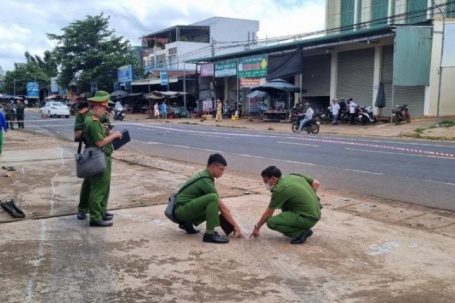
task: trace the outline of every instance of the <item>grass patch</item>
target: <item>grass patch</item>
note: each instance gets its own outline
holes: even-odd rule
[[[418,128],[413,131],[416,132],[418,134],[423,134],[423,133],[425,130],[425,128]]]
[[[454,126],[455,126],[455,121],[451,120],[444,120],[446,121],[442,121],[440,124],[441,127],[445,127],[448,128]]]

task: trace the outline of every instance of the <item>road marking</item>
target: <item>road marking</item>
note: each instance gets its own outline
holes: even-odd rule
[[[425,179],[424,180],[424,181],[434,183],[446,185],[455,186],[455,184],[454,183],[442,182],[436,181]]]
[[[349,169],[345,169],[343,170],[354,172],[363,173],[377,175],[385,175],[382,173],[378,173],[366,171],[360,170]]]
[[[378,153],[394,155],[400,155],[418,157],[427,157],[440,159],[451,160],[455,160],[454,158],[450,158],[439,156],[424,155],[418,154],[412,154],[402,153],[392,152],[380,151],[370,150],[351,148],[345,148],[346,150],[359,151],[374,153]]]
[[[295,145],[304,146],[315,147],[319,147],[319,145],[309,144],[297,143],[287,142],[283,142],[279,141],[276,143],[284,144]]]

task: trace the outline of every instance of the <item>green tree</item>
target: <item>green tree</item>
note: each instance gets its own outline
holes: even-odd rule
[[[99,90],[113,91],[113,84],[117,79],[116,71],[120,66],[130,64],[135,65],[136,59],[130,50],[130,46],[129,41],[121,37],[116,37],[113,30],[108,30],[109,22],[109,17],[103,17],[102,13],[98,16],[88,16],[83,20],[74,21],[68,26],[62,29],[63,35],[47,34],[49,39],[57,41],[57,45],[53,52],[59,66],[60,73],[58,80],[59,85],[65,88],[75,84],[81,92],[89,91],[90,87],[90,82],[96,82]]]

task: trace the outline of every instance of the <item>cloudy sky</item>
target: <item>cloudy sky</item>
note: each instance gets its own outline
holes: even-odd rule
[[[69,25],[72,21],[85,19],[87,15],[95,16],[103,12],[105,16],[110,16],[110,27],[115,30],[116,36],[122,36],[130,41],[132,45],[140,45],[139,37],[160,30],[176,25],[185,25],[200,21],[215,16],[259,20],[260,24],[259,38],[273,37],[317,31],[324,29],[325,0],[257,0],[251,1],[237,0],[77,0],[1,0],[0,27],[0,65],[4,71],[13,70],[15,62],[19,63],[25,60],[24,53],[27,51],[34,55],[42,56],[44,51],[53,49],[54,44],[47,39],[46,33],[61,34],[61,29]]]

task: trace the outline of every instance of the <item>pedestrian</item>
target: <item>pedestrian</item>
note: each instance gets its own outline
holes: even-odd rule
[[[332,125],[336,125],[338,124],[338,120],[340,111],[340,107],[337,101],[337,99],[333,99],[332,102],[331,111],[333,118]]]
[[[89,204],[91,184],[91,178],[84,178],[81,187],[79,198],[78,210],[77,219],[82,220],[86,220],[86,214],[89,210]],[[83,135],[84,124],[86,115],[89,111],[89,106],[88,102],[84,101],[78,103],[78,110],[75,117],[74,132],[74,141],[78,142],[81,140],[85,143]],[[110,136],[110,130],[112,127],[107,110],[100,120],[103,125],[105,132],[106,136]],[[106,210],[104,213],[106,217],[112,216],[114,215]],[[113,103],[113,101],[109,101]]]
[[[319,220],[321,216],[321,211],[319,201],[316,192],[320,184],[318,180],[299,174],[293,174],[282,176],[281,172],[276,166],[270,166],[262,171],[261,175],[266,188],[272,192],[271,199],[267,208],[255,225],[250,237],[258,237],[262,225],[267,224],[268,228],[282,233],[287,236],[292,238],[290,244],[300,244],[305,242],[313,233],[311,229]],[[281,209],[281,213],[273,216],[275,209]]]
[[[214,179],[222,176],[227,163],[224,157],[219,154],[211,154],[208,159],[207,165],[205,169],[193,175],[182,187],[175,200],[176,204],[175,215],[182,223],[178,226],[189,234],[194,234],[200,232],[193,227],[206,221],[206,231],[203,237],[203,242],[214,243],[228,243],[229,239],[218,234],[214,229],[220,225],[220,221],[219,212],[233,227],[235,232],[239,238],[244,238],[243,234],[233,217],[229,208],[219,197],[217,190],[215,186]]]
[[[347,100],[348,108],[349,106],[350,120],[350,124],[353,125],[355,124],[355,117],[357,110],[357,105],[353,100],[352,98],[351,98]]]
[[[87,178],[90,185],[90,191],[88,201],[89,205],[90,221],[89,225],[96,227],[107,227],[113,225],[112,221],[113,215],[106,212],[109,196],[111,176],[111,156],[113,149],[111,142],[116,138],[121,138],[122,134],[118,131],[106,135],[106,130],[101,121],[103,115],[105,115],[109,100],[110,94],[104,91],[97,91],[94,97],[88,99],[90,109],[85,115],[83,134],[86,143],[86,147],[96,147],[101,148],[104,152],[106,163],[106,168],[105,172]],[[78,213],[78,219],[81,212]],[[81,196],[83,194],[81,189]]]
[[[2,155],[3,137],[3,129],[6,133],[8,130],[8,125],[5,120],[5,117],[2,111],[0,111],[0,156]]]
[[[5,107],[5,118],[8,130],[9,129],[14,130],[14,126],[13,122],[15,119],[15,115],[14,110],[9,102],[6,102]]]
[[[155,119],[159,119],[159,116],[160,114],[158,102],[155,102],[154,107],[154,117]]]
[[[219,100],[217,101],[216,118],[216,122],[221,122],[222,120],[222,104],[221,100]]]
[[[18,128],[20,128],[24,129],[25,112],[25,108],[21,101],[19,99],[17,102],[16,111]]]
[[[301,132],[302,128],[312,119],[314,112],[312,108],[311,108],[309,103],[305,103],[306,112],[305,113],[305,117],[300,123],[298,130],[298,132]],[[307,133],[310,133],[310,131],[307,131]]]
[[[165,101],[163,101],[161,105],[161,114],[165,120],[167,117],[167,107]]]

